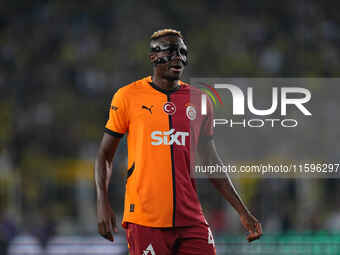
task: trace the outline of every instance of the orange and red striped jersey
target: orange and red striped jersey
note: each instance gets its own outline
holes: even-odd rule
[[[201,95],[200,90],[180,81],[178,89],[171,91],[163,90],[152,83],[151,75],[121,88],[113,96],[108,120],[105,127],[105,132],[114,136],[121,137],[127,133],[128,159],[128,165],[123,219],[122,224],[124,228],[128,222],[151,227],[162,227],[189,226],[205,222],[201,207],[196,190],[195,183],[190,174],[191,162],[195,159],[191,148],[196,148],[200,138],[204,136],[209,138],[213,136],[212,117],[212,105],[208,103],[208,115],[200,115],[200,101],[196,100],[196,106],[190,101],[192,95]]]

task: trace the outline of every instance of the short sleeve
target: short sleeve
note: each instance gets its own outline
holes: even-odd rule
[[[202,138],[207,139],[212,139],[214,134],[213,119],[214,112],[213,107],[213,106],[210,99],[208,97],[207,100],[207,114],[203,121],[202,125],[201,134]]]
[[[109,118],[105,126],[105,130],[104,131],[109,134],[117,137],[121,137],[127,132],[128,128],[128,104],[126,96],[125,97],[120,88],[115,94],[113,97],[110,108],[109,113]]]

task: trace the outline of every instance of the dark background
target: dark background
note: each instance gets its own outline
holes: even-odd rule
[[[219,1],[58,1],[31,1],[3,0],[0,4],[0,240],[1,254],[5,254],[10,243],[10,254],[24,254],[15,252],[23,239],[45,248],[46,255],[50,244],[56,237],[73,236],[69,239],[96,236],[95,199],[93,179],[93,162],[108,114],[109,103],[116,89],[135,80],[151,74],[152,69],[148,59],[148,39],[154,31],[169,27],[182,31],[189,48],[189,65],[182,80],[188,81],[192,77],[338,77],[340,68],[339,52],[340,34],[339,2],[331,1]],[[248,206],[263,224],[265,235],[261,246],[253,244],[254,254],[269,254],[287,251],[291,254],[300,254],[298,248],[310,248],[325,254],[336,254],[338,236],[334,234],[340,229],[339,200],[336,195],[339,189],[338,180],[317,179],[301,181],[293,179],[270,180],[266,179],[256,181],[246,179],[236,182]],[[221,254],[227,254],[236,246],[234,254],[246,254],[248,248],[236,214],[223,200],[206,180],[199,180],[199,188],[205,213],[212,227]],[[115,160],[111,189],[111,201],[120,221],[122,212],[124,188],[124,172],[126,168],[126,148],[121,146]],[[308,246],[292,246],[289,241],[300,242],[307,240]],[[340,150],[338,145],[331,153],[338,155]],[[238,240],[227,249],[224,244]],[[322,241],[328,245],[314,246]]]

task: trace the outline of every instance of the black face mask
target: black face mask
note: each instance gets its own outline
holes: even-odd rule
[[[183,64],[183,65],[187,65],[188,64],[187,55],[187,48],[184,43],[174,44],[165,44],[161,42],[154,42],[151,48],[151,52],[166,52],[167,56],[162,57],[158,57],[153,63],[154,65],[167,63],[179,56],[180,60]]]

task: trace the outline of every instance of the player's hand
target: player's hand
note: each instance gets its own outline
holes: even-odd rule
[[[248,242],[251,242],[258,239],[262,236],[262,229],[261,224],[251,213],[247,213],[249,214],[241,215],[240,218],[241,222],[244,227],[249,231],[249,235],[247,237]]]
[[[109,240],[113,242],[114,238],[113,233],[117,233],[118,231],[116,224],[116,218],[114,213],[108,201],[97,201],[97,213],[98,231],[101,236],[108,240]]]

